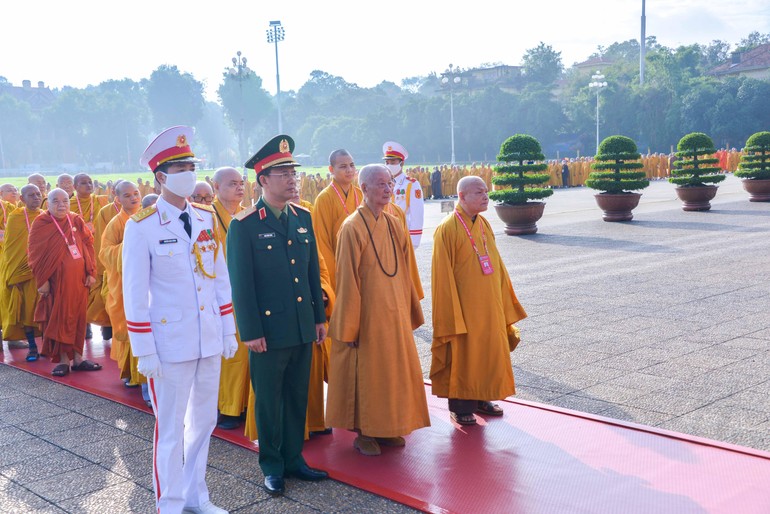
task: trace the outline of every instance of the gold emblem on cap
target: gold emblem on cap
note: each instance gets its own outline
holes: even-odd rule
[[[177,137],[176,144],[177,147],[183,147],[187,145],[186,135],[182,134]]]
[[[279,145],[279,151],[282,153],[288,153],[290,150],[288,142],[286,139],[282,139]]]
[[[388,146],[387,151],[390,152],[393,150],[392,146]]]

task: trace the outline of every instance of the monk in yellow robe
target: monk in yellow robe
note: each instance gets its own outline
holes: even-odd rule
[[[432,266],[432,304],[433,332],[431,376],[433,395],[449,399],[450,417],[462,426],[476,424],[474,412],[486,415],[498,416],[503,414],[502,409],[490,401],[506,398],[516,392],[509,354],[518,342],[518,333],[513,324],[527,316],[516,297],[508,273],[498,251],[491,226],[481,214],[488,206],[487,187],[479,177],[465,177],[458,184],[458,205],[453,213],[441,222],[435,231]]]
[[[418,295],[419,300],[424,299],[424,291],[422,286],[411,237],[408,237],[409,247],[408,255],[410,266],[410,275]],[[403,228],[406,235],[409,236],[409,230],[404,211],[393,201],[395,197],[393,197],[390,203],[385,207],[384,211],[392,215],[398,219]]]
[[[41,212],[42,195],[36,186],[29,184],[22,188],[21,198],[25,206],[10,212],[5,229],[5,245],[0,260],[0,311],[2,311],[2,337],[10,342],[27,339],[28,354],[26,361],[37,361],[38,353],[35,338],[41,334],[34,320],[34,314],[38,296],[37,287],[28,262],[28,238],[32,223]]]
[[[331,182],[318,195],[313,204],[313,228],[319,248],[319,255],[322,255],[329,269],[331,287],[336,290],[335,269],[336,265],[335,256],[337,245],[337,233],[345,218],[356,211],[363,199],[363,194],[360,189],[353,184],[356,174],[356,169],[353,158],[347,150],[341,149],[333,151],[329,158],[329,170],[332,176]]]
[[[46,180],[44,176],[38,173],[35,173],[28,176],[28,184],[32,184],[36,186],[43,197],[42,202],[40,209],[45,210],[47,209],[47,200],[46,196],[48,191],[47,190],[47,184]]]
[[[102,290],[105,307],[111,321],[112,343],[110,357],[117,361],[120,372],[120,378],[126,380],[126,386],[131,386],[146,383],[146,379],[137,371],[137,360],[131,353],[130,342],[124,310],[122,282],[122,251],[125,226],[129,218],[141,209],[141,197],[138,187],[130,181],[118,181],[115,187],[116,200],[120,210],[109,221],[102,232],[102,238],[98,258],[104,271],[103,277],[104,285]],[[112,203],[101,210],[113,208]]]
[[[417,294],[410,276],[407,238],[398,220],[384,211],[392,197],[392,181],[389,171],[384,165],[373,164],[363,167],[359,178],[365,202],[341,225],[336,256],[337,297],[329,328],[332,340],[327,407],[327,422],[333,427],[355,430],[358,434],[353,447],[363,454],[372,456],[381,454],[381,446],[404,446],[404,435],[430,424],[421,369],[412,331],[424,323],[423,315]]]
[[[236,339],[238,343],[238,348],[233,359],[222,359],[218,402],[219,418],[217,427],[223,429],[236,429],[240,424],[240,417],[247,408],[251,385],[250,381],[248,348],[242,343],[236,327]],[[233,167],[223,167],[216,170],[213,176],[212,181],[215,198],[212,203],[218,228],[215,233],[226,260],[226,236],[233,216],[245,208],[241,205],[246,196],[244,177]]]
[[[29,262],[41,296],[35,312],[35,320],[42,323],[43,341],[43,354],[49,355],[53,363],[59,363],[51,373],[55,376],[66,376],[70,371],[70,360],[74,371],[94,371],[102,369],[100,365],[83,359],[83,350],[86,332],[86,311],[88,300],[88,290],[95,282],[95,266],[93,248],[93,237],[81,217],[69,212],[69,199],[65,191],[57,188],[48,194],[48,211],[39,215],[32,225],[29,237]]]
[[[70,210],[80,216],[84,221],[88,229],[95,235],[96,228],[95,224],[98,212],[109,202],[107,195],[97,195],[93,193],[94,187],[91,177],[83,172],[73,177],[74,194],[70,200]],[[101,293],[103,276],[103,269],[97,269],[96,281],[89,292],[87,315],[87,323],[93,323],[102,327],[110,327],[110,321],[105,309]],[[98,250],[99,241],[94,237],[95,252]],[[108,334],[103,331],[103,338]]]

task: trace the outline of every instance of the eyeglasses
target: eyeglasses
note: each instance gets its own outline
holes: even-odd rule
[[[295,171],[285,171],[281,172],[270,172],[267,176],[280,178],[284,180],[288,179],[289,177],[294,178],[298,177],[297,176],[297,172]]]
[[[202,195],[194,195],[190,197],[197,203],[206,202],[212,202],[214,198],[213,196],[209,195],[204,196]]]

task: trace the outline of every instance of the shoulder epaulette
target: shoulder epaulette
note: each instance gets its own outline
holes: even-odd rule
[[[132,221],[139,222],[147,218],[153,214],[157,211],[157,205],[152,205],[140,211],[131,217]]]
[[[307,208],[301,205],[296,203],[290,202],[291,205],[308,213],[312,212]]]
[[[240,221],[244,219],[255,212],[256,212],[256,206],[252,206],[248,208],[243,210],[242,210],[234,215],[233,219]]]
[[[412,182],[416,182],[416,179],[411,177],[407,176],[406,179]]]
[[[190,202],[193,207],[202,210],[214,213],[214,208],[211,206],[199,203],[194,202]]]

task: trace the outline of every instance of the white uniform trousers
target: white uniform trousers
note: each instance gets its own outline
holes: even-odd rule
[[[154,434],[153,479],[158,514],[179,514],[184,507],[198,507],[209,500],[209,494],[205,479],[210,440],[217,421],[217,405],[221,363],[221,354],[206,358],[176,363],[162,362],[162,378],[149,380],[150,394],[156,421]]]

